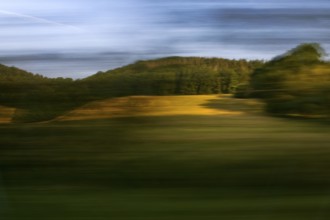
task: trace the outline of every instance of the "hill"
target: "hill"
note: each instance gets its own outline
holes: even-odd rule
[[[64,113],[70,109],[74,108],[85,102],[88,97],[88,94],[84,88],[71,78],[48,78],[38,74],[34,74],[18,68],[5,66],[0,64],[0,105],[20,109],[14,112],[12,119],[15,122],[30,122],[48,120]]]
[[[13,115],[13,121],[18,122],[29,122],[50,120],[71,110],[92,101],[124,96],[141,95],[183,95],[206,94],[232,93],[237,85],[248,80],[251,72],[257,67],[262,65],[262,61],[230,60],[218,58],[174,57],[169,57],[156,60],[144,61],[140,61],[124,67],[105,72],[101,72],[81,80],[75,80],[68,78],[48,78],[37,74],[33,74],[14,67],[0,66],[0,105],[21,109]]]

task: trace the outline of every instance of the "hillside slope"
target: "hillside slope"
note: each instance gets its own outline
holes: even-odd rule
[[[70,120],[83,120],[107,118],[146,116],[159,116],[192,115],[239,115],[260,112],[262,111],[262,104],[256,100],[236,99],[231,98],[229,95],[192,95],[188,96],[132,96],[108,99],[89,103],[66,114],[57,118],[57,120],[63,121]]]

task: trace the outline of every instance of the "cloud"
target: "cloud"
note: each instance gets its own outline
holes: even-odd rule
[[[152,50],[130,51],[125,52],[121,51],[103,51],[97,52],[79,51],[68,53],[56,53],[52,52],[44,53],[34,53],[5,55],[0,56],[0,63],[10,66],[15,66],[29,71],[35,73],[37,73],[51,77],[66,77],[81,78],[86,77],[99,71],[104,71],[126,65],[135,61],[145,59],[151,59],[157,57],[161,57],[173,55],[179,55],[180,53],[167,48],[155,48]]]
[[[162,15],[164,19],[159,19],[159,25],[166,28],[166,36],[171,37],[173,42],[177,42],[182,45],[192,45],[194,42],[197,48],[198,45],[209,45],[213,43],[214,46],[231,45],[235,50],[235,47],[252,48],[262,53],[267,50],[274,51],[281,47],[284,51],[297,44],[305,42],[318,42],[324,44],[329,48],[330,42],[328,38],[330,31],[330,8],[315,8],[311,9],[301,8],[248,8],[243,4],[240,8],[236,7],[232,8],[229,7],[223,8],[218,5],[218,7],[175,7]],[[243,52],[242,57],[247,56]]]

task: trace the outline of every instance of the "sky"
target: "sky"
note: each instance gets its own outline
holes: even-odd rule
[[[83,78],[99,71],[104,71],[122,66],[139,60],[152,59],[168,56],[192,56],[219,57],[233,59],[270,59],[302,43],[317,42],[330,52],[330,0],[324,0],[176,0],[12,0],[0,2],[0,63],[11,66],[15,66],[29,71],[51,77],[62,77]]]

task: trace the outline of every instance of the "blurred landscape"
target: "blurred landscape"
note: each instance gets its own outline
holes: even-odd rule
[[[116,69],[98,73],[82,79],[61,78],[50,78],[5,65],[0,65],[0,218],[12,220],[25,219],[119,219],[162,219],[167,220],[198,219],[305,220],[330,218],[330,135],[330,63],[324,59],[325,51],[318,43],[305,43],[297,46],[269,61],[194,57],[171,57],[141,61]]]

